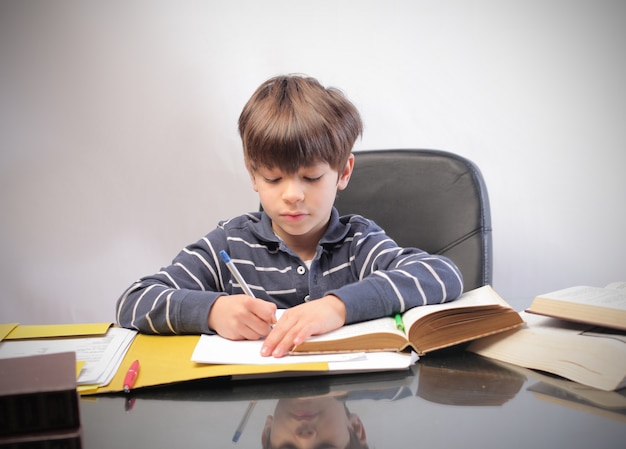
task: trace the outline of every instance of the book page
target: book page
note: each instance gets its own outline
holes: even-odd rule
[[[610,289],[626,291],[626,282],[614,282],[609,284],[604,288]]]
[[[527,325],[525,327],[537,332],[546,332],[552,334],[561,334],[570,335],[573,333],[581,334],[596,327],[595,325],[559,319],[547,316],[530,313],[524,311],[519,313],[520,315]]]
[[[192,362],[207,364],[279,365],[324,362],[341,362],[361,360],[365,358],[365,353],[354,353],[311,355],[289,355],[279,358],[271,357],[264,357],[260,355],[263,340],[249,341],[251,340],[235,341],[229,340],[218,335],[206,335],[202,334],[191,356]]]
[[[470,344],[467,349],[481,355],[528,368],[549,372],[589,386],[608,391],[626,387],[626,345],[620,337],[614,337],[624,334],[620,331],[591,336],[587,332],[595,328],[591,325],[520,312],[527,325],[513,331],[478,339]]]
[[[464,293],[457,299],[451,302],[440,304],[436,304],[414,307],[403,314],[404,325],[408,329],[418,320],[430,314],[442,311],[468,307],[485,306],[500,306],[510,308],[510,306],[488,285]]]
[[[306,342],[323,341],[329,341],[343,339],[363,335],[382,333],[390,333],[402,336],[403,338],[407,338],[405,332],[396,329],[395,318],[386,317],[347,325],[333,331],[321,335],[310,337]]]
[[[582,336],[590,336],[605,339],[614,340],[622,344],[626,345],[626,331],[622,331],[618,329],[607,328],[589,324],[572,321],[524,312],[520,312],[520,315],[527,324],[527,328],[532,329],[533,332],[564,335],[568,336],[574,334]]]
[[[584,286],[576,286],[537,296],[541,298],[564,301],[579,304],[589,304],[598,306],[626,311],[626,290],[622,290],[611,288],[604,288]]]

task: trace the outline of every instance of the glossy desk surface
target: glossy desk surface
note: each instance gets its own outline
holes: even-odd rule
[[[271,429],[272,438],[295,439],[293,444],[280,446],[284,449],[307,447],[320,449],[337,447],[319,442],[345,438],[349,422],[357,439],[366,440],[369,448],[568,448],[626,448],[626,391],[608,393],[584,390],[583,394],[576,396],[555,385],[577,388],[577,384],[509,365],[499,364],[461,350],[453,350],[425,356],[408,371],[351,375],[264,380],[203,380],[172,386],[136,391],[130,401],[122,395],[85,397],[80,401],[84,448],[260,448],[263,436]],[[590,400],[605,404],[603,408],[591,404]]]

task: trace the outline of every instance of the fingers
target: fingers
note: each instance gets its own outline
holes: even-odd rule
[[[230,338],[233,340],[258,340],[264,338],[270,333],[271,329],[269,324],[255,316],[250,316],[245,320],[236,320],[231,328],[233,333]]]
[[[275,322],[276,305],[259,299],[250,297],[246,295],[233,295],[229,296],[223,296],[217,299],[214,304],[209,315],[208,322],[209,327],[225,338],[233,340],[256,340],[265,337],[269,334],[271,327]]]
[[[254,298],[249,298],[253,300],[249,304],[249,312],[256,316],[260,320],[267,331],[269,331],[268,329],[276,323],[276,312],[277,308],[276,304],[266,301]]]
[[[345,307],[339,298],[332,296],[327,296],[317,300],[294,307],[285,311],[276,325],[266,337],[261,350],[261,356],[281,357],[287,354],[297,345],[303,342],[310,337],[337,329],[345,323]]]
[[[261,355],[266,356],[281,357],[289,353],[295,345],[301,343],[314,333],[312,324],[300,320],[294,314],[290,314],[286,311],[276,325],[265,339],[264,343],[261,350]]]

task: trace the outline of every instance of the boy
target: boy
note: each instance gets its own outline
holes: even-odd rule
[[[300,76],[279,76],[263,83],[246,104],[239,118],[239,132],[242,139],[245,162],[254,189],[259,195],[263,211],[246,214],[221,223],[201,240],[183,249],[168,267],[131,285],[117,301],[117,319],[120,325],[149,333],[216,333],[228,339],[264,339],[262,355],[280,357],[311,336],[328,332],[346,324],[392,315],[416,306],[453,300],[462,293],[462,279],[458,268],[447,258],[428,254],[416,248],[400,248],[374,223],[360,216],[339,217],[333,205],[337,191],[346,189],[354,166],[353,145],[363,130],[358,110],[337,89],[323,87],[316,79]],[[245,294],[220,257],[222,249],[228,253],[252,291],[254,297]],[[287,309],[278,322],[274,319],[277,308]]]

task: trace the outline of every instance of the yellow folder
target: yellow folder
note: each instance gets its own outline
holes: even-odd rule
[[[138,334],[135,338],[124,359],[118,371],[109,385],[97,387],[79,389],[81,395],[85,395],[123,391],[123,385],[126,372],[135,359],[140,361],[139,373],[133,388],[137,388],[175,383],[184,381],[225,376],[270,374],[283,372],[316,371],[329,371],[328,362],[316,363],[306,363],[282,365],[245,365],[199,364],[191,361],[191,356],[200,337],[196,335],[172,336],[159,336]]]
[[[112,324],[110,323],[65,324],[41,325],[19,325],[16,323],[0,325],[0,335],[2,335],[2,329],[7,328],[11,328],[4,337],[5,340],[45,338],[74,337],[104,335]]]
[[[116,374],[108,385],[79,385],[78,390],[81,395],[88,395],[123,391],[123,384],[127,371],[134,360],[139,360],[140,365],[139,374],[133,388],[163,385],[197,379],[241,375],[256,375],[289,372],[312,371],[329,371],[328,363],[304,363],[284,365],[251,365],[199,364],[191,361],[191,356],[200,337],[199,335],[172,336],[158,336],[137,334],[126,354]],[[42,325],[18,325],[18,323],[0,324],[0,340],[33,339],[105,335],[112,323],[74,324]]]

